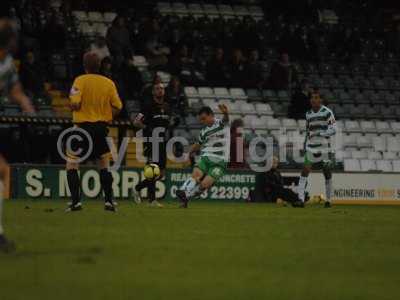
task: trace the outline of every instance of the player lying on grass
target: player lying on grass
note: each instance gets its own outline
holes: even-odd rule
[[[12,58],[11,53],[17,46],[17,35],[13,28],[12,22],[5,19],[0,19],[0,97],[7,97],[19,105],[24,113],[34,113],[34,109],[29,99],[25,94],[19,81],[18,75]],[[6,159],[0,154],[0,251],[6,252],[12,250],[14,247],[13,243],[9,241],[5,238],[2,223],[2,213],[4,185],[3,183],[4,177],[7,167]]]
[[[298,189],[298,195],[304,207],[305,193],[308,176],[312,169],[315,168],[322,169],[325,178],[326,198],[325,207],[331,207],[332,174],[331,169],[334,164],[334,152],[332,148],[331,139],[336,133],[336,122],[332,111],[322,104],[319,93],[314,93],[311,98],[311,110],[306,113],[306,128],[305,149],[304,166],[299,180]]]
[[[198,113],[199,121],[205,126],[200,133],[198,143],[192,145],[189,155],[191,156],[200,150],[200,158],[193,170],[192,176],[186,180],[180,189],[176,193],[181,202],[181,207],[186,208],[190,199],[199,195],[210,187],[224,175],[229,161],[230,145],[230,131],[228,110],[227,106],[222,104],[218,108],[223,115],[223,119],[217,119],[210,107],[204,107],[200,109]]]

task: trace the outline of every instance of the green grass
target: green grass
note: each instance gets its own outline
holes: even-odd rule
[[[399,299],[400,291],[400,207],[352,206],[338,206],[328,210],[318,206],[299,209],[262,204],[245,204],[202,202],[193,203],[188,210],[177,209],[175,204],[169,204],[162,210],[122,203],[117,214],[105,213],[100,202],[89,202],[81,213],[63,214],[64,202],[26,202],[18,201],[6,203],[6,231],[18,244],[17,253],[9,255],[0,255],[0,300],[128,299],[247,299],[305,299],[372,300]],[[55,211],[48,212],[49,207]]]

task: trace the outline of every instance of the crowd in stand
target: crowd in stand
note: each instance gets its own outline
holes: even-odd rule
[[[81,35],[74,20],[72,10],[109,11],[117,7],[105,1],[72,1],[67,0],[33,1],[11,1],[7,10],[1,10],[13,19],[20,34],[20,51],[16,56],[20,62],[19,70],[21,80],[27,93],[34,99],[40,99],[39,104],[49,103],[48,87],[49,83],[67,92],[74,76],[83,72],[80,61],[84,52],[93,50],[102,60],[101,73],[115,81],[122,99],[135,101],[140,104],[147,101],[151,95],[152,85],[163,80],[157,72],[166,72],[171,75],[165,96],[176,111],[183,114],[188,106],[182,92],[185,85],[285,90],[291,90],[292,103],[288,112],[289,116],[296,119],[303,118],[311,97],[319,94],[319,89],[311,86],[311,82],[300,77],[296,66],[297,62],[319,63],[327,56],[334,55],[336,60],[345,63],[351,62],[355,56],[368,49],[369,45],[364,45],[362,41],[375,39],[374,51],[400,53],[400,26],[394,27],[392,31],[384,32],[368,14],[374,11],[370,1],[359,0],[357,5],[341,1],[337,8],[338,12],[364,18],[365,27],[354,27],[344,24],[332,26],[318,26],[317,10],[325,7],[329,1],[301,1],[282,4],[282,9],[269,7],[265,11],[265,19],[258,21],[248,18],[227,20],[221,19],[184,17],[162,16],[146,5],[134,4],[135,10],[116,10],[117,15],[103,36],[98,37]],[[64,63],[68,60],[73,61],[66,74],[59,76],[55,62],[58,58]],[[133,61],[134,55],[144,55],[149,65],[146,72],[138,68]],[[122,117],[129,117],[127,112],[123,110]]]

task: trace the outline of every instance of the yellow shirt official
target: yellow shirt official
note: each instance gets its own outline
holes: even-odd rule
[[[114,108],[120,110],[122,107],[122,103],[120,99],[115,85],[113,81],[101,75],[95,74],[85,74],[87,75],[82,75],[76,78],[70,92],[70,99],[71,103],[80,105],[80,109],[73,112],[73,123],[94,122],[111,122],[113,118],[112,109]]]

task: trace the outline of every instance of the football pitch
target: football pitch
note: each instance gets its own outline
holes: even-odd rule
[[[71,214],[64,213],[65,202],[35,201],[6,202],[5,221],[8,236],[16,241],[18,248],[15,254],[0,254],[0,300],[95,299],[256,299],[341,299],[380,300],[400,298],[400,207],[366,206],[336,206],[330,209],[315,205],[302,209],[265,204],[194,202],[188,210],[178,209],[176,203],[167,204],[163,210],[121,202],[117,214],[103,212],[102,202],[93,201],[85,204],[84,211]]]

